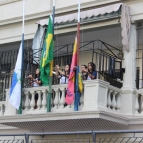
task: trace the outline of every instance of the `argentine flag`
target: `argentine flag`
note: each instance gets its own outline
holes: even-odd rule
[[[22,45],[21,43],[17,59],[15,68],[12,79],[12,83],[10,91],[10,97],[9,102],[17,109],[19,109],[21,98],[21,76],[22,60]]]

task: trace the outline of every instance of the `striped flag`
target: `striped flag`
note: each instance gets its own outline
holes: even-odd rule
[[[44,46],[43,48],[41,60],[40,65],[40,73],[41,71],[40,78],[41,80],[43,85],[48,85],[49,83],[49,79],[52,75],[53,61],[53,43],[54,45],[53,40],[53,29],[52,16],[49,17],[48,29],[46,34],[46,38],[44,42]]]
[[[66,99],[66,103],[68,104],[72,104],[74,101],[75,84],[75,71],[74,69],[77,65],[77,38],[76,36],[75,40],[73,52],[71,67],[70,74],[68,82],[67,92]],[[77,76],[78,80],[78,87],[80,92],[82,92],[83,88],[82,80],[81,76],[79,72],[79,68],[75,70],[78,70],[78,78]]]
[[[22,45],[21,43],[17,59],[16,64],[13,75],[12,79],[12,83],[10,91],[10,97],[9,102],[17,109],[19,109],[21,98],[21,76],[22,60]]]

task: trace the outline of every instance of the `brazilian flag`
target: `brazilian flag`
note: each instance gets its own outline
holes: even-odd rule
[[[47,85],[49,84],[49,80],[52,76],[53,64],[53,44],[54,46],[53,39],[53,29],[52,16],[50,16],[49,19],[48,27],[47,28],[46,37],[44,43],[43,49],[42,51],[42,55],[40,63],[40,78],[42,82],[43,85]]]

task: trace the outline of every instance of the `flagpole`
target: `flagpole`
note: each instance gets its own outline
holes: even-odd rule
[[[21,97],[20,106],[18,112],[18,114],[22,114],[22,94],[23,80],[23,66],[24,52],[24,31],[25,17],[25,0],[23,0],[23,14],[22,27],[22,43],[21,41],[22,47],[22,55],[21,59],[22,57],[21,70]]]
[[[78,0],[78,19],[77,32],[77,66],[79,66],[79,55],[80,41],[80,0]]]
[[[80,94],[79,95],[78,81],[79,67],[79,55],[80,41],[80,0],[78,0],[78,17],[77,32],[77,60],[76,75],[75,90],[75,96],[74,107],[74,111],[78,111],[79,104]]]
[[[51,105],[52,91],[52,74],[50,74],[49,79],[49,88],[47,102],[47,112],[51,112]],[[54,29],[55,15],[55,0],[53,0],[53,12],[52,16],[53,20],[52,18],[53,22],[53,48],[54,46],[54,39],[55,41],[54,34]],[[50,69],[52,72],[53,64],[53,60],[50,65]]]

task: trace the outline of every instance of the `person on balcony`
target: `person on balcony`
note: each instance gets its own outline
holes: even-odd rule
[[[42,83],[40,79],[40,70],[38,67],[35,72],[35,78],[31,75],[28,76],[29,80],[30,78],[30,83],[32,87],[38,87],[42,85]],[[35,110],[37,108],[38,94],[37,92],[35,95]]]
[[[82,81],[83,80],[87,80],[88,75],[87,71],[88,72],[87,66],[86,65],[82,65],[81,68]]]
[[[88,70],[87,75],[88,73],[87,80],[92,80],[96,79],[97,75],[96,68],[95,64],[93,62],[89,62],[88,65]]]
[[[56,65],[56,75],[59,80],[60,78],[60,84],[67,84],[68,82],[70,71],[70,65],[67,64],[65,67],[64,71],[62,71],[62,69],[58,66],[60,65]],[[60,99],[62,97],[62,93],[60,90]],[[64,106],[67,106],[66,102]],[[65,97],[66,95],[66,90],[65,92]]]
[[[68,80],[70,72],[70,66],[68,65],[66,65],[64,71],[62,71],[62,69],[58,66],[60,65],[56,65],[56,75],[59,80],[60,78],[60,84],[67,84],[68,82]]]

